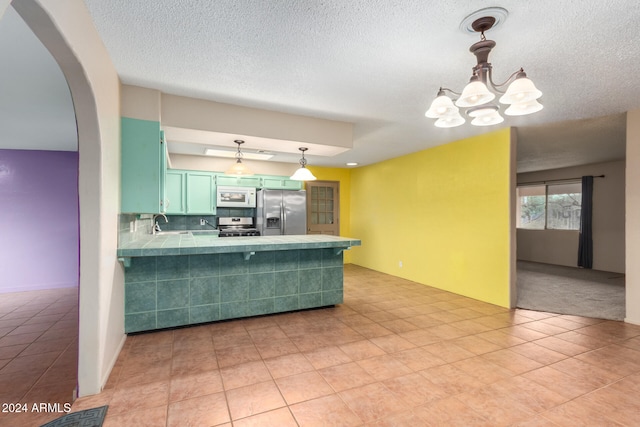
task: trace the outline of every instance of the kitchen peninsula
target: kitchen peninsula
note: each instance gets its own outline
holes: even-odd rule
[[[125,332],[129,333],[229,319],[334,305],[343,303],[343,251],[362,244],[360,240],[327,235],[302,235],[220,238],[216,236],[183,233],[181,234],[147,235],[118,247],[118,256],[125,266]]]

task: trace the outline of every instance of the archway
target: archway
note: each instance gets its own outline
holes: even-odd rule
[[[52,55],[62,70],[68,83],[75,108],[78,131],[79,169],[80,251],[79,324],[78,391],[80,396],[98,393],[105,382],[125,339],[123,323],[123,274],[116,258],[119,196],[119,82],[117,74],[99,37],[82,0],[55,2],[31,0],[19,0],[12,5]],[[0,14],[4,14],[10,0],[0,2]]]

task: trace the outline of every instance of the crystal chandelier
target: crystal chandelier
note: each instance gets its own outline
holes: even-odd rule
[[[477,57],[477,65],[473,67],[473,73],[470,81],[461,93],[441,87],[425,116],[436,119],[435,126],[445,128],[460,126],[465,123],[465,118],[459,113],[459,107],[466,109],[466,114],[472,118],[471,124],[477,126],[486,126],[498,124],[505,120],[499,113],[499,107],[494,101],[496,94],[500,95],[499,102],[510,106],[503,112],[507,115],[514,116],[531,114],[539,111],[544,107],[536,100],[543,95],[528,77],[522,68],[515,72],[502,84],[494,83],[492,77],[492,65],[488,61],[488,56],[497,43],[486,39],[484,32],[492,28],[496,22],[496,18],[492,16],[483,16],[473,21],[471,26],[474,31],[480,33],[481,40],[473,44],[469,50]],[[454,101],[448,96],[447,91],[458,98]],[[502,87],[509,85],[505,91]]]

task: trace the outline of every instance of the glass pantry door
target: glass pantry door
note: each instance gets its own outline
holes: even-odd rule
[[[339,235],[339,182],[333,181],[314,181],[306,183],[307,197],[307,234],[318,234]]]

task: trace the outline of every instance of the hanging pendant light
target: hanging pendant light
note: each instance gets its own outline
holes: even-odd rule
[[[236,140],[234,141],[238,146],[237,152],[235,156],[237,161],[225,171],[225,174],[230,175],[242,176],[253,175],[253,173],[242,161],[243,156],[241,152],[240,147],[244,142],[243,140]]]
[[[289,179],[300,181],[312,181],[317,179],[306,167],[307,162],[304,156],[304,152],[308,150],[306,147],[301,147],[298,149],[302,152],[302,156],[299,162],[301,167],[296,170],[294,174]]]

